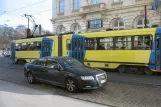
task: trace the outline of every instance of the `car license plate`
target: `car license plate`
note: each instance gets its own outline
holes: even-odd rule
[[[105,80],[101,80],[101,83],[105,83],[107,81]]]

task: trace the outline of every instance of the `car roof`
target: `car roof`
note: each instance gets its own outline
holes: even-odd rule
[[[65,56],[48,56],[47,57],[43,57],[43,58],[47,58],[56,59],[60,59],[69,58],[71,57]]]

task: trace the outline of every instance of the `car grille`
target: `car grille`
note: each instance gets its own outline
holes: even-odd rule
[[[105,84],[107,80],[107,76],[106,73],[104,73],[96,75],[96,80],[97,78],[98,83],[100,86],[104,84],[104,82]]]

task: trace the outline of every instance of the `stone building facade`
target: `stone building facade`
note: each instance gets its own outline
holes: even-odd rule
[[[147,10],[147,25],[148,27],[152,27],[161,26],[161,5],[157,10],[157,11],[152,10],[152,5],[154,1],[155,0],[53,0],[52,5],[52,17],[51,21],[53,25],[53,32],[57,34],[72,31],[77,32],[75,33],[82,32],[105,31],[106,30],[120,30],[125,29],[140,28],[144,28],[144,8],[146,4]]]

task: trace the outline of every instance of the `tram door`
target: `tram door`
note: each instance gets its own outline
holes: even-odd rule
[[[42,57],[51,56],[52,50],[53,40],[48,38],[43,38],[41,46],[41,52],[40,57]]]
[[[77,35],[73,35],[73,37],[71,41],[71,52],[70,56],[80,61],[80,62],[84,62],[85,50],[85,38],[81,36]]]
[[[156,36],[156,43],[155,47],[156,45],[156,51],[155,53],[156,55],[155,54],[156,58],[155,56],[156,68],[155,66],[156,70],[161,70],[161,33],[157,33]]]

